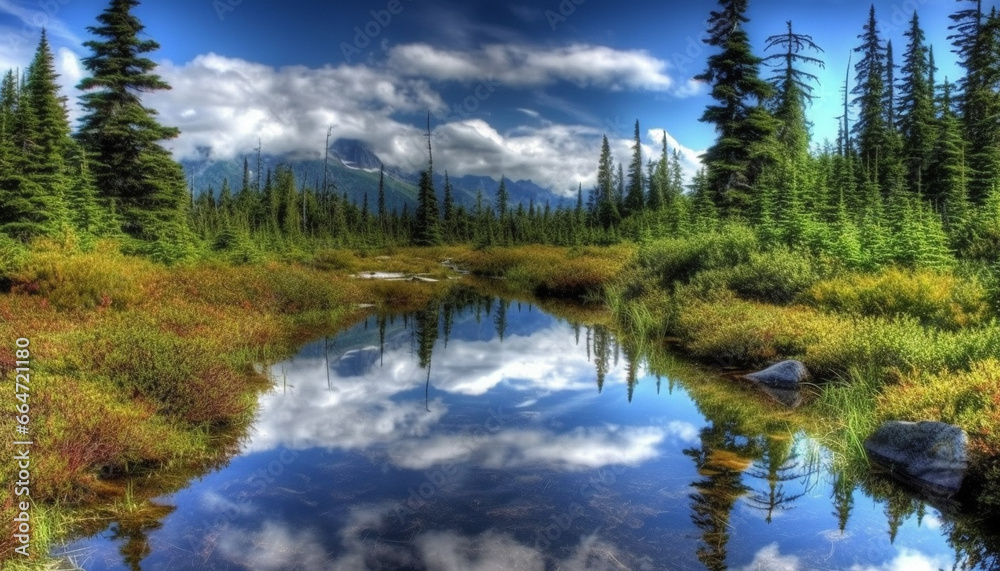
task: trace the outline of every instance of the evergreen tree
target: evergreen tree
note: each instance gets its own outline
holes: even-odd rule
[[[629,181],[626,193],[625,192],[623,215],[626,216],[635,215],[641,213],[644,208],[646,201],[644,191],[645,183],[643,173],[643,166],[639,120],[636,120],[635,126],[633,148],[633,156],[628,171]]]
[[[595,201],[596,223],[606,230],[620,221],[619,212],[615,198],[613,164],[608,140],[605,134],[603,139],[597,177],[597,187],[593,194]]]
[[[418,204],[414,220],[413,243],[418,246],[428,246],[439,245],[442,241],[440,226],[440,215],[433,180],[433,161],[431,145],[430,116],[428,112],[427,132],[426,136],[428,144],[429,159],[428,168],[420,173],[420,180],[418,188]]]
[[[55,71],[53,55],[48,44],[45,30],[43,28],[40,42],[29,70],[26,84],[27,102],[30,106],[35,123],[36,132],[33,138],[32,152],[27,158],[27,168],[32,178],[50,194],[52,202],[59,202],[68,185],[66,174],[65,156],[71,143],[69,122],[64,106],[65,98],[59,96],[58,75]]]
[[[804,161],[808,155],[809,141],[808,123],[805,114],[805,105],[813,101],[811,81],[818,83],[817,76],[796,67],[797,63],[809,64],[824,68],[824,62],[818,58],[804,55],[800,52],[808,49],[818,53],[823,51],[809,35],[793,33],[792,22],[787,21],[787,33],[768,37],[766,41],[766,51],[779,46],[784,52],[765,57],[764,62],[773,65],[779,72],[769,79],[777,95],[773,116],[781,123],[776,138],[782,145],[786,154],[790,154],[797,161]]]
[[[453,189],[447,170],[445,173],[444,193],[443,202],[443,219],[446,226],[449,226],[455,222],[455,206],[453,193]]]
[[[508,210],[509,195],[506,187],[505,178],[502,174],[499,183],[495,198],[495,209],[498,219],[503,223],[507,218],[509,213]]]
[[[380,170],[377,201],[377,214],[379,227],[383,234],[387,233],[388,229],[387,225],[388,221],[386,199],[384,179],[384,165],[380,165]]]
[[[722,51],[708,57],[708,68],[695,78],[709,83],[712,87],[711,96],[718,104],[708,106],[700,120],[714,125],[719,137],[703,156],[707,170],[707,182],[717,203],[726,214],[738,214],[749,208],[753,184],[764,166],[773,158],[761,144],[769,140],[776,129],[775,121],[763,106],[774,93],[771,85],[759,77],[759,67],[763,60],[754,55],[744,25],[750,20],[745,16],[748,0],[720,0],[720,10],[711,12],[709,23],[709,38],[704,41],[709,45],[718,48]]]
[[[162,126],[155,119],[156,112],[142,105],[140,94],[169,89],[169,85],[152,72],[157,65],[144,55],[160,48],[156,41],[140,39],[144,27],[131,10],[140,3],[136,0],[112,0],[109,6],[98,18],[99,26],[88,27],[88,31],[102,39],[84,42],[93,54],[82,61],[91,75],[80,82],[79,88],[85,92],[80,99],[85,112],[78,135],[87,150],[95,155],[93,170],[100,193],[118,204],[128,233],[141,238],[182,239],[184,214],[187,203],[187,191],[182,168],[158,142],[179,136],[176,128]]]
[[[914,11],[909,28],[905,35],[908,39],[908,44],[903,57],[902,76],[897,111],[897,117],[902,139],[902,152],[906,169],[906,181],[910,188],[926,197],[937,191],[926,184],[935,139],[934,92],[929,48],[925,45],[925,35],[919,24],[918,13]]]
[[[647,206],[650,211],[656,212],[662,209],[666,202],[667,198],[671,193],[669,188],[670,182],[670,167],[666,131],[664,130],[662,137],[662,148],[660,157],[653,169],[653,174],[649,180],[649,189],[648,193]]]
[[[961,94],[959,100],[965,139],[969,145],[968,163],[970,168],[969,195],[974,203],[981,204],[990,190],[1000,168],[1000,93],[996,90],[1000,80],[1000,48],[998,44],[1000,33],[1000,20],[994,8],[988,17],[984,17],[980,0],[974,0],[974,6],[961,10],[950,16],[954,23],[948,28],[954,32],[949,38],[966,74],[959,84]]]
[[[65,157],[71,145],[68,122],[58,92],[52,54],[44,32],[23,84],[17,85],[9,73],[0,89],[0,118],[5,124],[0,150],[0,158],[6,165],[0,172],[0,230],[12,237],[27,240],[36,236],[53,235],[68,229],[69,216],[64,197],[69,190],[69,181]]]
[[[890,146],[890,138],[885,105],[887,99],[886,80],[886,59],[885,48],[878,34],[874,5],[872,5],[863,33],[857,37],[862,40],[862,45],[853,49],[863,55],[855,65],[856,85],[852,91],[856,96],[852,103],[859,106],[859,116],[853,128],[856,138],[858,157],[865,175],[870,178],[877,187],[881,187],[886,181],[884,166],[887,162],[886,151]]]
[[[942,212],[945,225],[951,235],[959,242],[964,238],[964,233],[968,228],[970,209],[968,197],[968,176],[966,158],[966,143],[962,137],[961,123],[952,107],[951,86],[946,79],[943,89],[940,105],[937,135],[929,171],[931,181],[937,192],[935,194],[936,203]]]

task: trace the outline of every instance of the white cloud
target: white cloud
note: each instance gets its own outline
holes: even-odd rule
[[[166,61],[156,70],[174,89],[147,95],[146,104],[159,110],[164,123],[180,127],[184,135],[170,144],[177,158],[195,158],[203,155],[201,149],[211,149],[212,158],[231,159],[255,147],[260,136],[266,153],[321,156],[327,128],[333,124],[335,137],[359,138],[371,141],[377,152],[387,160],[398,163],[403,155],[415,156],[421,152],[420,130],[391,119],[393,113],[443,109],[444,105],[439,95],[422,80],[400,78],[364,65],[312,68],[291,66],[278,69],[240,59],[207,53],[182,66]]]
[[[856,565],[851,567],[851,571],[935,571],[952,568],[953,564],[948,558],[940,556],[930,556],[909,548],[902,548],[893,559],[879,566],[864,566]]]
[[[541,429],[522,429],[507,434],[497,428],[507,430],[532,411],[496,411],[504,418],[502,427],[487,409],[469,425],[485,436],[474,438],[451,435],[426,438],[449,410],[446,404],[432,396],[440,391],[464,395],[482,395],[503,382],[530,397],[562,390],[568,404],[596,394],[595,369],[583,345],[576,345],[567,325],[560,323],[529,336],[509,334],[502,344],[454,339],[434,350],[431,373],[432,397],[427,411],[422,397],[416,400],[398,399],[398,394],[424,388],[427,371],[420,368],[412,355],[408,335],[390,335],[381,358],[375,346],[331,356],[330,384],[324,358],[300,358],[272,367],[270,373],[279,383],[275,391],[261,395],[259,419],[245,453],[261,452],[284,447],[300,450],[314,447],[347,450],[366,449],[378,444],[386,445],[400,466],[429,465],[466,455],[486,464],[541,462],[566,466],[589,467],[618,463],[632,464],[654,457],[657,444],[668,434],[687,440],[696,429],[681,423],[647,430],[644,426],[620,432],[615,426],[560,435]],[[624,361],[607,371],[605,386],[626,382]],[[545,443],[554,438],[568,449],[562,452]],[[475,453],[496,445],[495,454]],[[289,379],[287,388],[281,380]]]
[[[511,569],[530,571],[543,571],[548,568],[599,571],[625,568],[622,561],[631,562],[630,555],[596,533],[584,536],[568,551],[557,556],[544,550],[539,546],[521,542],[510,534],[492,528],[474,535],[450,529],[417,532],[407,543],[371,540],[372,530],[381,530],[392,506],[352,508],[347,521],[338,531],[339,546],[334,545],[316,529],[292,525],[271,519],[263,521],[256,530],[230,525],[220,532],[211,558],[265,571],[284,569],[352,570],[369,568],[373,563],[382,568],[421,568],[445,571],[497,571]]]
[[[577,470],[594,469],[612,465],[627,465],[634,466],[659,456],[658,446],[666,436],[662,429],[654,427],[622,427],[609,425],[597,428],[578,428],[566,433],[558,434],[545,430],[504,430],[480,436],[442,435],[427,439],[402,441],[391,447],[389,453],[394,465],[415,470],[423,470],[442,464],[468,460],[488,469],[510,469],[528,466],[542,466],[564,470]]]
[[[798,557],[793,555],[781,555],[777,543],[773,543],[766,546],[756,553],[751,564],[733,571],[757,571],[761,570],[776,571],[804,571],[806,568],[802,566]]]
[[[147,94],[143,103],[159,111],[161,123],[181,128],[182,136],[165,144],[178,159],[234,160],[251,153],[260,138],[265,154],[320,158],[328,127],[333,125],[333,136],[364,140],[386,164],[414,172],[427,164],[423,129],[397,119],[398,115],[431,112],[442,118],[433,129],[436,164],[455,176],[474,175],[527,179],[571,198],[580,184],[589,189],[595,185],[601,134],[600,128],[546,121],[535,109],[521,108],[517,111],[537,120],[538,126],[522,126],[503,132],[481,119],[461,119],[449,112],[448,105],[430,82],[436,80],[474,80],[485,72],[496,71],[496,81],[515,88],[561,81],[601,89],[664,89],[683,88],[665,74],[666,64],[642,52],[581,45],[550,49],[496,44],[472,53],[443,51],[420,43],[395,48],[387,64],[381,67],[359,64],[309,68],[302,66],[275,67],[210,53],[183,64],[163,61],[156,70],[173,89]],[[68,96],[71,122],[79,118],[77,82],[86,74],[75,51],[61,46],[55,52],[62,93]],[[34,42],[25,42],[16,50],[0,49],[0,69],[26,65],[34,49]],[[615,141],[616,157],[627,163],[630,140]],[[695,155],[684,148],[686,174],[697,170],[688,159]],[[0,9],[10,2],[0,0]]]
[[[595,87],[617,91],[624,90],[669,91],[675,87],[676,81],[666,73],[670,64],[642,50],[617,50],[609,47],[578,44],[553,48],[506,44],[492,44],[473,51],[458,51],[442,49],[422,43],[397,46],[390,50],[388,67],[399,73],[410,76],[467,83],[485,79],[515,88],[547,86],[562,80],[581,87]]]

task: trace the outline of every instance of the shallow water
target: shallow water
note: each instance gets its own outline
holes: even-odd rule
[[[294,359],[270,367],[275,389],[261,395],[258,416],[239,454],[226,465],[155,501],[161,511],[152,524],[135,526],[114,522],[101,532],[58,549],[87,569],[431,569],[450,570],[523,569],[826,569],[891,570],[945,569],[980,562],[985,569],[997,560],[966,527],[888,484],[858,485],[829,471],[830,455],[790,422],[750,422],[715,403],[695,401],[696,390],[684,379],[658,374],[602,328],[574,325],[528,304],[483,297],[465,291],[416,315],[372,317],[339,336],[307,344]],[[757,395],[744,391],[736,398],[757,399]]]

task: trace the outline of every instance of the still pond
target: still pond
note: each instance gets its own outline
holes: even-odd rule
[[[373,316],[340,335],[309,343],[293,359],[270,366],[274,389],[260,395],[256,419],[229,460],[151,501],[145,523],[114,521],[57,549],[56,554],[88,570],[146,569],[358,570],[371,569],[489,570],[528,569],[934,570],[997,565],[995,542],[963,518],[921,502],[885,480],[859,482],[833,469],[832,454],[810,437],[781,406],[739,385],[720,395],[684,376],[709,376],[686,366],[664,367],[671,359],[639,356],[593,321],[583,326],[524,302],[500,300],[464,289],[416,314]]]

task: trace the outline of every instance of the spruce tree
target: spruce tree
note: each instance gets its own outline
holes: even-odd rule
[[[994,7],[988,17],[983,14],[980,0],[962,2],[975,5],[958,11],[950,16],[954,23],[948,28],[954,32],[949,38],[959,59],[959,63],[967,72],[959,84],[960,92],[959,103],[965,138],[969,145],[968,163],[970,168],[969,194],[973,203],[981,204],[990,190],[1000,168],[1000,94],[996,89],[1000,76],[1000,62],[998,58],[998,43],[1000,32],[1000,20]]]
[[[24,241],[37,236],[52,236],[69,229],[69,215],[64,198],[70,187],[65,157],[71,144],[68,121],[58,91],[52,55],[44,30],[37,51],[21,85],[14,83],[13,74],[8,74],[0,90],[0,118],[5,124],[0,150],[0,158],[6,165],[0,172],[0,231]]]
[[[766,144],[776,130],[776,122],[764,106],[773,94],[773,87],[759,76],[759,67],[763,60],[754,55],[744,26],[749,20],[745,15],[749,0],[720,0],[720,10],[711,12],[709,23],[709,38],[704,42],[722,51],[709,56],[707,69],[695,78],[708,83],[712,87],[711,96],[718,103],[708,106],[700,120],[714,125],[718,138],[703,156],[707,170],[707,183],[717,203],[726,214],[739,214],[747,210],[751,203],[752,187],[761,170],[774,158]]]
[[[856,96],[853,103],[859,107],[859,116],[853,128],[861,169],[875,186],[881,188],[885,182],[886,149],[890,147],[890,137],[885,104],[887,99],[886,80],[886,58],[885,47],[879,37],[874,5],[872,5],[862,34],[857,37],[863,42],[853,50],[863,55],[855,65],[856,85],[852,91]]]
[[[502,223],[507,219],[509,213],[508,209],[509,195],[506,187],[505,178],[502,174],[495,197],[494,205],[498,220]]]
[[[925,44],[925,35],[920,26],[918,14],[914,11],[909,28],[905,34],[908,39],[908,44],[903,57],[902,76],[897,111],[897,116],[903,144],[902,152],[906,169],[906,179],[908,187],[930,199],[937,190],[927,184],[927,179],[935,140],[934,93],[929,49]]]
[[[781,123],[776,137],[784,149],[784,154],[790,154],[797,161],[803,161],[809,153],[809,132],[805,112],[805,106],[813,101],[811,81],[818,83],[818,77],[797,67],[796,64],[807,64],[825,68],[825,63],[818,58],[800,53],[807,49],[818,53],[824,52],[813,40],[811,36],[793,33],[792,22],[788,20],[786,33],[767,37],[765,50],[776,48],[783,48],[783,53],[777,53],[765,58],[764,62],[777,68],[777,73],[769,79],[777,95],[773,111],[774,116]]]
[[[615,198],[613,164],[608,140],[605,134],[602,142],[602,146],[597,175],[597,187],[593,194],[595,202],[594,207],[596,215],[596,224],[607,229],[619,222],[619,212]]]
[[[418,187],[418,203],[415,216],[412,240],[414,245],[421,246],[432,246],[442,244],[440,225],[440,215],[433,180],[433,160],[431,144],[430,117],[428,112],[426,137],[428,146],[429,159],[428,168],[420,173],[420,179]]]
[[[662,146],[661,155],[653,170],[653,175],[649,181],[649,188],[647,206],[650,211],[657,212],[663,208],[670,193],[668,188],[670,183],[670,167],[666,133],[665,129],[662,138]]]
[[[84,111],[78,137],[94,158],[93,171],[100,194],[118,203],[126,231],[133,236],[148,239],[184,240],[184,216],[188,200],[183,171],[159,142],[177,137],[178,129],[159,124],[155,119],[156,111],[143,106],[139,95],[171,88],[157,75],[152,73],[157,64],[144,56],[160,48],[157,42],[140,37],[145,27],[132,12],[138,0],[112,0],[109,6],[98,18],[99,26],[88,26],[88,31],[102,39],[84,42],[93,54],[83,59],[84,67],[92,74],[80,81],[79,88],[85,92],[80,98]]]
[[[626,216],[637,215],[643,211],[646,201],[644,191],[645,183],[644,179],[640,130],[639,121],[636,120],[634,133],[633,150],[633,154],[628,171],[629,180],[627,190],[625,193],[623,215]]]
[[[939,107],[938,131],[929,170],[929,177],[933,185],[937,190],[935,204],[942,212],[945,226],[957,244],[964,240],[970,217],[970,209],[968,197],[968,168],[966,162],[967,143],[963,139],[960,121],[952,107],[951,86],[946,79]]]

